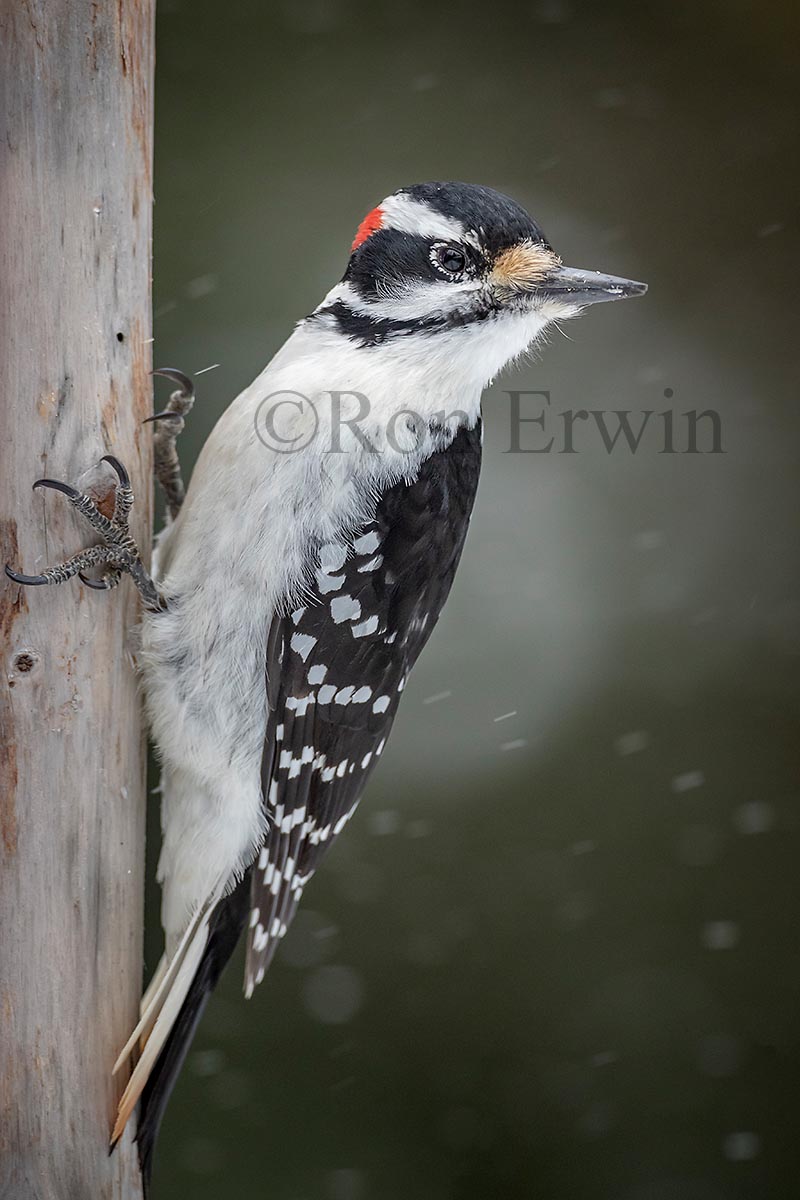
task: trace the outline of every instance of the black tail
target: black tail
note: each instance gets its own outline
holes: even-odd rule
[[[149,1191],[154,1149],[164,1112],[207,1002],[235,948],[246,921],[249,905],[249,870],[233,892],[220,901],[211,918],[209,939],[200,964],[175,1022],[142,1093],[136,1136],[145,1200]]]

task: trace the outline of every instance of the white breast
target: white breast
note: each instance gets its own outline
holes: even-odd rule
[[[482,388],[491,374],[528,345],[536,333],[532,317],[429,337],[404,338],[377,348],[360,348],[319,327],[301,325],[266,369],[225,411],[201,453],[180,516],[159,539],[157,575],[170,611],[143,618],[141,650],[148,713],[163,768],[162,818],[164,841],[158,876],[164,884],[163,922],[173,942],[222,870],[236,878],[252,857],[266,832],[259,785],[264,733],[266,640],[273,612],[294,608],[302,599],[311,549],[368,520],[380,490],[401,478],[414,479],[421,459],[477,418]],[[292,454],[275,451],[265,423],[271,407],[282,437],[298,437],[303,448]],[[337,404],[343,418],[361,417],[355,429],[337,420]],[[432,419],[440,428],[432,442],[427,425]]]

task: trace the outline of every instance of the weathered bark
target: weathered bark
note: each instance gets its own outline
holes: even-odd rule
[[[107,1156],[108,1137],[124,1076],[113,1081],[110,1068],[135,1019],[140,984],[145,788],[144,732],[129,641],[139,603],[129,579],[113,593],[91,593],[75,580],[56,588],[22,589],[0,576],[0,1197],[4,1200],[130,1200],[141,1195],[138,1168],[129,1130],[115,1155]],[[30,491],[34,478],[45,475],[74,482],[104,453],[112,451],[129,467],[136,497],[131,529],[146,553],[151,529],[150,434],[140,424],[149,411],[151,192],[154,0],[0,0],[0,555],[19,570],[34,573],[97,539],[59,494]]]

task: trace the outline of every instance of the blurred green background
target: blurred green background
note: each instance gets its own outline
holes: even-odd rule
[[[203,374],[182,455],[190,464],[218,415],[343,272],[351,236],[364,213],[399,185],[432,178],[490,183],[530,208],[566,262],[649,281],[647,300],[593,309],[486,393],[486,462],[469,542],[449,606],[410,683],[393,737],[358,815],[307,892],[299,917],[263,987],[245,1004],[238,956],[213,1000],[168,1112],[157,1159],[154,1198],[263,1196],[273,1200],[722,1200],[797,1197],[800,1148],[799,798],[796,755],[800,610],[797,597],[798,304],[798,8],[788,3],[585,0],[476,3],[159,0],[156,119],[155,362]],[[655,425],[635,456],[622,446],[609,455],[591,423],[576,428],[577,455],[558,455],[559,411],[578,408],[720,412],[724,455],[663,455]],[[525,426],[523,447],[558,438],[551,454],[509,455],[509,386],[551,391],[549,433]],[[149,904],[148,967],[159,955],[156,888]]]

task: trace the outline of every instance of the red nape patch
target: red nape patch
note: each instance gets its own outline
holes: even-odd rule
[[[351,251],[355,251],[359,246],[381,227],[384,214],[382,208],[376,207],[365,217],[359,226],[352,244]]]

